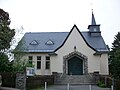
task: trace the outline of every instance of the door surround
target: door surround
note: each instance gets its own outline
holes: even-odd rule
[[[86,56],[81,53],[77,51],[74,51],[70,53],[69,54],[64,56],[63,59],[63,74],[68,74],[68,60],[69,60],[74,57],[77,57],[81,59],[82,61],[83,59],[83,73],[84,75],[88,74],[88,60],[87,56]]]

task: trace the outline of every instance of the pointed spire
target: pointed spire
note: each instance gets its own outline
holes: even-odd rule
[[[89,32],[91,33],[91,36],[100,36],[101,34],[100,28],[100,24],[96,24],[95,18],[93,12],[93,8],[92,11],[92,16],[91,25],[88,25]]]
[[[92,13],[92,18],[91,25],[96,25],[95,16],[94,18],[93,10]]]

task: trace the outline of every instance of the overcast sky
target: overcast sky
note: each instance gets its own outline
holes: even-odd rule
[[[92,13],[91,9],[93,9],[93,10],[97,24],[101,24],[101,29],[102,35],[107,45],[108,44],[111,48],[111,43],[113,42],[114,38],[114,37],[120,30],[120,0],[0,0],[0,7],[10,14],[11,22],[11,28],[20,28],[22,25],[24,29],[24,32],[62,32],[66,31],[69,32],[75,23],[77,25],[80,31],[88,31],[87,27],[88,27],[89,24],[91,24],[91,17]]]

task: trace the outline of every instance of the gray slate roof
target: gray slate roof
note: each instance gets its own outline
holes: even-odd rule
[[[69,32],[33,32],[31,33],[26,33],[22,39],[19,43],[18,45],[16,50],[20,49],[21,45],[22,45],[22,50],[23,48],[24,52],[53,52],[57,50],[64,43],[69,34]],[[84,36],[83,37],[86,41],[88,45],[91,48],[95,50],[97,51],[95,52],[107,52],[109,51],[108,48],[105,43],[102,37],[103,36],[99,36],[95,37],[91,36],[89,32],[87,30],[86,32],[82,32],[80,33]],[[48,41],[52,41],[53,43],[53,45],[47,45],[46,42]],[[31,42],[33,42],[32,46],[31,43]],[[19,44],[21,43],[22,41],[22,44]]]
[[[25,52],[52,52],[60,46],[64,41],[68,34],[68,32],[36,32],[34,33],[26,33],[22,39],[23,43],[23,47]],[[31,42],[34,41],[34,40],[38,42],[38,44],[36,45],[30,45]],[[46,42],[49,41],[50,40],[55,44],[51,45],[47,45]]]

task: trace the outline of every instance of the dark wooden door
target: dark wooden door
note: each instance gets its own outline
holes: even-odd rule
[[[69,60],[68,61],[68,75],[82,75],[83,73],[83,61],[77,57],[74,57]]]

